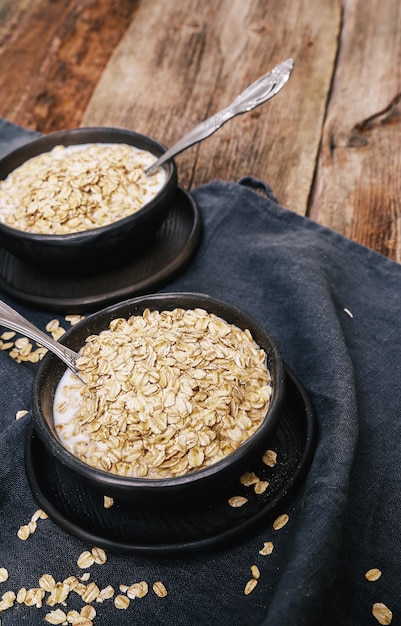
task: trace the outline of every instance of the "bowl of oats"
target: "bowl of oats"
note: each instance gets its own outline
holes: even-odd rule
[[[177,186],[177,171],[173,160],[168,161],[150,176],[144,172],[165,150],[164,146],[149,137],[126,129],[98,127],[66,130],[40,137],[22,146],[0,159],[0,244],[12,255],[47,272],[66,275],[100,272],[120,265],[141,253],[155,236],[175,198]]]
[[[142,296],[108,307],[85,318],[64,335],[61,341],[79,353],[78,364],[82,381],[51,353],[47,354],[41,363],[34,381],[32,409],[34,429],[47,451],[64,470],[108,497],[151,502],[186,498],[222,488],[239,472],[246,469],[252,459],[264,449],[278,422],[285,394],[285,369],[277,346],[271,335],[250,316],[235,306],[203,294],[189,293],[162,293]]]

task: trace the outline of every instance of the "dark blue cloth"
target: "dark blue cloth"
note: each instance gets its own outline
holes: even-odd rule
[[[237,183],[214,180],[192,192],[202,212],[205,233],[199,250],[190,267],[163,291],[191,290],[215,295],[245,309],[275,336],[285,360],[305,385],[315,407],[319,436],[314,460],[301,490],[280,512],[289,514],[289,522],[281,531],[274,531],[270,521],[244,541],[209,554],[164,558],[109,555],[107,564],[91,566],[91,577],[101,588],[111,583],[118,593],[118,584],[162,580],[170,593],[162,600],[152,592],[123,611],[115,608],[112,601],[96,604],[95,624],[122,625],[142,624],[270,626],[363,626],[377,623],[371,612],[375,602],[385,603],[393,613],[393,624],[401,624],[400,564],[399,549],[401,534],[401,383],[401,266],[278,205],[268,187],[249,177]],[[49,572],[59,581],[72,574],[81,575],[75,561],[81,552],[89,547],[65,533],[49,520],[40,520],[36,531],[25,543],[16,536],[20,524],[27,523],[37,507],[29,489],[24,470],[24,437],[30,414],[16,422],[16,411],[30,408],[31,385],[36,366],[15,363],[5,351],[0,351],[0,447],[1,469],[0,498],[0,567],[7,567],[10,579],[0,585],[0,597],[5,591],[38,586],[38,577]],[[39,609],[17,605],[1,615],[3,625],[42,624],[49,607]],[[31,137],[26,131],[0,120],[0,154]],[[11,302],[41,328],[56,315],[45,311],[35,311]],[[250,595],[243,594],[253,563],[261,569],[259,583]],[[383,575],[375,582],[368,581],[364,574],[371,568],[379,568]],[[264,541],[274,541],[274,550],[270,556],[259,555]],[[75,605],[69,598],[67,610],[83,606],[77,595]],[[262,187],[263,194],[250,187]]]

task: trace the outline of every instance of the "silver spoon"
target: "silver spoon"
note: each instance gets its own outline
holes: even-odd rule
[[[274,68],[269,72],[254,82],[247,88],[228,106],[202,122],[194,128],[181,139],[171,148],[164,153],[160,158],[144,171],[147,175],[151,174],[167,160],[180,153],[195,144],[203,140],[212,134],[226,122],[237,115],[250,111],[266,101],[278,93],[288,80],[291,74],[294,64],[293,59],[289,58]]]
[[[81,379],[81,374],[76,365],[76,361],[79,356],[76,352],[56,341],[44,333],[16,311],[5,303],[0,300],[0,324],[17,332],[22,333],[42,346],[47,348],[64,362],[70,370]]]

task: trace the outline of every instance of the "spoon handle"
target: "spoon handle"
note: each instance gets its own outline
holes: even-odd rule
[[[28,321],[16,311],[4,302],[0,300],[0,324],[8,328],[27,336],[28,337],[57,355],[76,375],[81,376],[77,368],[75,363],[78,356],[76,352],[54,340]]]
[[[293,68],[293,60],[289,58],[274,68],[269,72],[254,82],[247,88],[228,106],[202,122],[194,128],[176,143],[173,147],[168,150],[154,163],[146,170],[146,174],[150,175],[161,165],[167,160],[211,135],[230,119],[237,115],[251,110],[263,103],[278,93],[288,80]]]

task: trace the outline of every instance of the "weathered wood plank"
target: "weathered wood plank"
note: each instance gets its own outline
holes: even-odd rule
[[[310,210],[310,217],[388,256],[401,261],[401,76],[401,6],[399,0],[344,0],[344,27],[342,32],[340,50],[327,117],[323,133],[322,146]]]
[[[336,0],[304,0],[295,3],[291,0],[217,0],[210,2],[195,0],[177,0],[168,4],[157,0],[142,1],[133,22],[111,58],[93,95],[82,121],[83,125],[111,125],[127,127],[152,136],[169,147],[196,124],[229,103],[247,85],[286,58],[292,56],[295,61],[295,68],[289,83],[274,99],[254,111],[229,122],[206,141],[177,157],[181,184],[188,189],[216,177],[233,180],[249,174],[268,181],[281,202],[300,213],[305,213],[314,173],[326,105],[336,56],[341,14],[340,3]]]
[[[135,11],[137,4],[136,0],[59,0],[53,3],[46,0],[0,0],[0,115],[15,123],[43,132],[78,126],[93,90],[111,53],[125,31]]]
[[[245,86],[289,55],[295,59],[295,68],[289,84],[273,100],[253,112],[232,120],[212,137],[177,158],[181,184],[188,189],[216,177],[234,180],[250,173],[269,182],[281,203],[389,256],[401,260],[400,212],[401,106],[401,7],[398,0],[345,0],[341,35],[341,1],[302,0],[298,2],[267,0],[175,0],[174,4],[156,0],[34,0],[0,0],[0,115],[25,126],[45,132],[85,124],[119,125],[145,132],[170,145],[195,124],[228,103]],[[88,102],[114,49],[113,55],[87,108]],[[323,124],[323,138],[318,166],[315,172]]]

